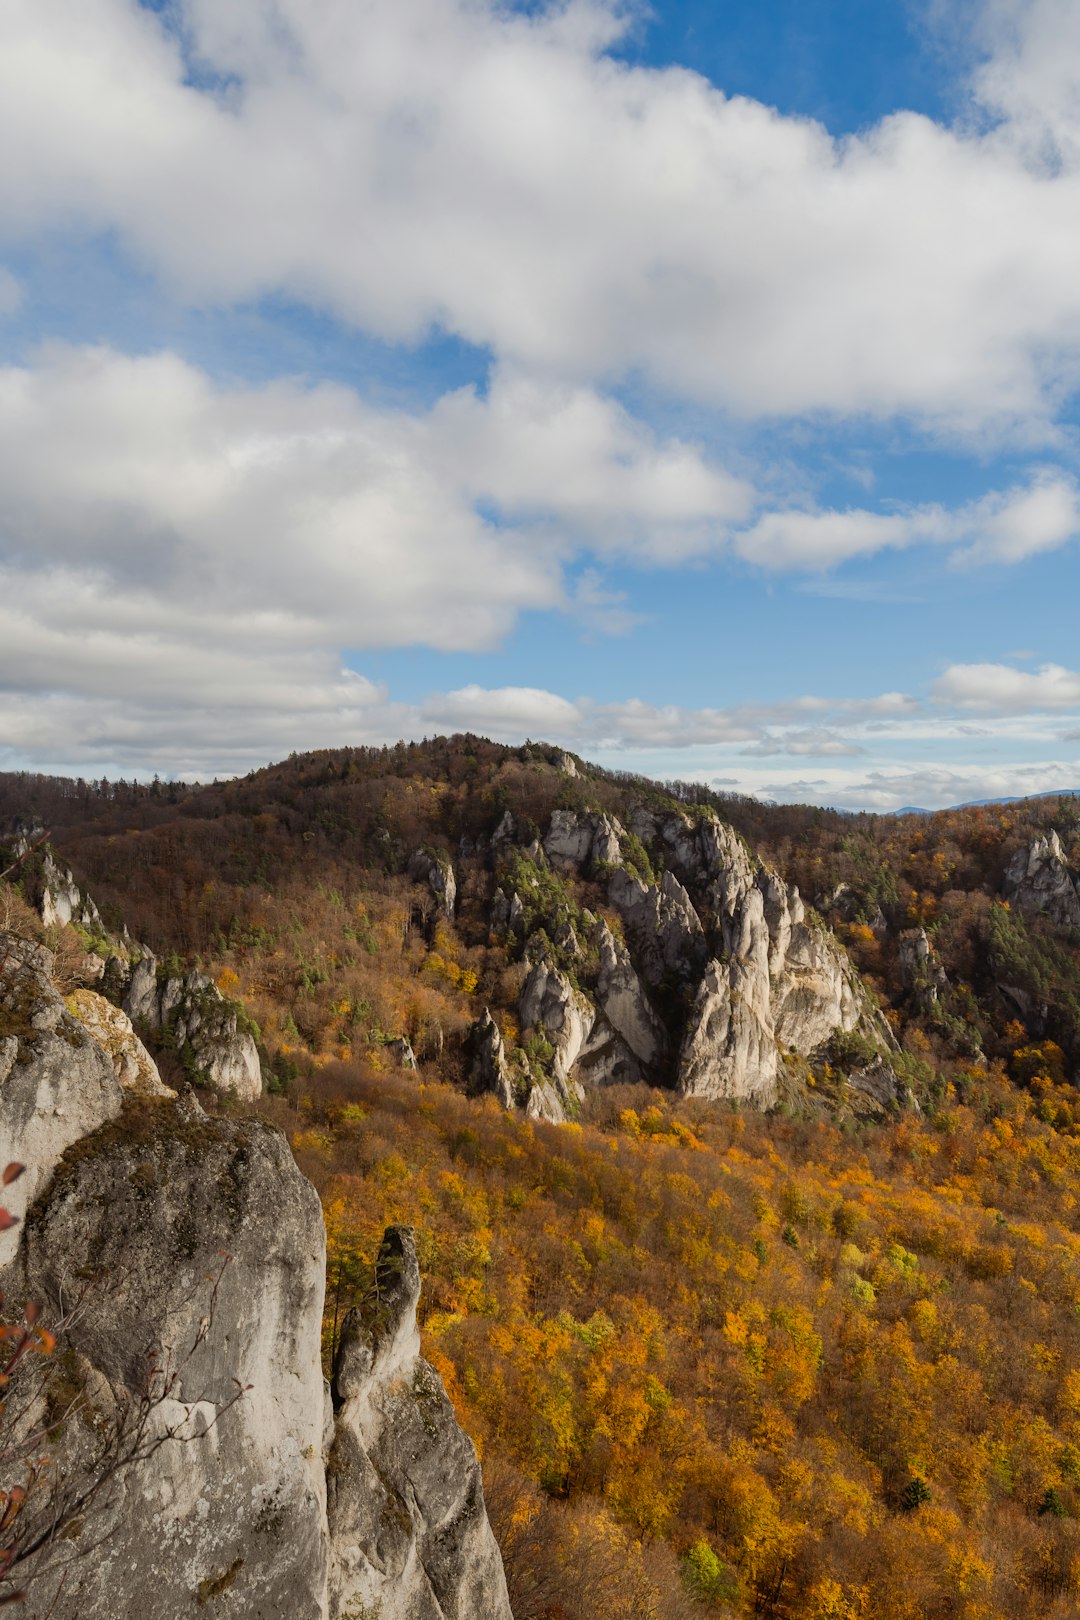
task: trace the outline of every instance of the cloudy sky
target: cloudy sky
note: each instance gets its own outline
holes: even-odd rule
[[[884,809],[1080,786],[1080,36],[1073,0],[661,0],[650,8],[600,0],[0,0],[0,766],[93,774],[226,775],[308,748],[469,729],[502,739],[549,738],[610,765],[784,798]]]

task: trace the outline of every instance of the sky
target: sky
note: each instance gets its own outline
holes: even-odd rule
[[[1080,787],[1080,33],[1073,0],[520,0],[0,0],[0,767],[89,776],[221,778],[299,751],[469,730],[507,742],[548,739],[608,766],[784,800],[882,811]]]

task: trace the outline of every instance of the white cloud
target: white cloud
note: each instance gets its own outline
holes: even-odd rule
[[[736,537],[735,548],[747,560],[771,570],[832,568],[856,557],[870,556],[887,549],[904,549],[920,543],[950,546],[957,563],[1017,563],[1034,554],[1062,546],[1080,533],[1080,491],[1072,478],[1058,469],[1044,468],[1035,472],[1027,484],[996,492],[954,509],[931,505],[902,508],[888,514],[858,509],[839,511],[780,510],[767,513]]]
[[[950,666],[933,684],[932,694],[936,701],[965,709],[974,709],[1005,713],[1036,713],[1041,710],[1057,710],[1080,707],[1080,675],[1055,664],[1046,664],[1034,672],[1021,671],[1002,664],[983,663]]]
[[[425,414],[376,410],[344,387],[281,381],[261,386],[221,386],[171,353],[132,358],[108,349],[53,347],[31,367],[0,367],[0,476],[5,492],[0,548],[6,583],[0,613],[11,621],[0,643],[0,674],[42,663],[54,629],[67,618],[94,632],[183,639],[198,646],[328,648],[424,643],[448,651],[491,647],[522,609],[570,606],[561,573],[581,543],[611,555],[620,547],[640,560],[661,561],[714,545],[731,506],[747,494],[684,444],[658,441],[611,402],[585,391],[528,389],[524,424],[515,417],[522,391],[496,377],[487,400],[455,394]],[[577,584],[576,610],[596,624],[626,628],[627,612],[593,571]],[[592,428],[572,448],[568,481],[559,481],[548,437],[561,438],[565,412]],[[477,510],[497,500],[508,520],[496,527]]]
[[[944,127],[906,112],[846,140],[742,98],[729,99],[690,71],[629,69],[603,54],[623,26],[614,0],[575,0],[529,16],[489,0],[375,0],[351,6],[320,0],[186,0],[173,8],[188,55],[157,13],[127,0],[9,0],[0,68],[0,143],[20,156],[0,177],[0,217],[9,238],[74,224],[117,231],[135,255],[194,301],[233,302],[281,288],[391,338],[416,339],[435,321],[534,375],[597,380],[641,370],[665,387],[751,414],[898,412],[965,430],[1020,425],[1036,435],[1080,376],[1080,162],[1076,161],[1078,50],[1066,0],[1000,7],[1014,28],[992,35],[996,54],[978,81],[979,95],[1005,119],[989,130]],[[578,485],[579,509],[587,518],[597,494],[587,479]],[[1054,165],[1045,163],[1033,126],[1053,135]]]

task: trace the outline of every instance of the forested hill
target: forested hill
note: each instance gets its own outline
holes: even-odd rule
[[[849,816],[613,776],[548,746],[505,748],[464,736],[409,746],[303,755],[238,781],[185,788],[0,776],[0,843],[13,855],[47,830],[57,861],[33,847],[0,890],[8,926],[43,933],[63,964],[155,951],[160,986],[197,965],[257,1034],[267,1094],[254,1106],[287,1132],[297,1161],[320,1191],[328,1234],[327,1357],[347,1307],[364,1295],[384,1228],[411,1225],[423,1276],[422,1343],[482,1455],[489,1509],[504,1558],[515,1620],[703,1620],[710,1616],[839,1620],[1067,1620],[1080,1604],[1080,835],[1076,801],[1055,799],[900,817]],[[207,1081],[162,1021],[147,1035],[166,1081]],[[56,915],[41,899],[63,861],[100,910]],[[205,1107],[230,1114],[238,1103],[203,1089]]]
[[[517,987],[506,982],[507,950],[492,942],[490,900],[497,878],[483,857],[492,833],[509,810],[520,846],[543,838],[553,810],[603,811],[629,826],[635,806],[709,806],[813,905],[843,943],[928,1085],[960,1078],[973,1058],[999,1065],[1018,1082],[1073,1080],[1080,1057],[1080,969],[1068,903],[1046,901],[1042,885],[1009,883],[1010,867],[1053,832],[1067,873],[1080,869],[1080,800],[1064,797],[901,816],[851,815],[809,806],[776,806],[686,783],[657,784],[600,770],[543,744],[511,749],[466,736],[382,749],[345,749],[300,755],[240,779],[207,785],[90,783],[20,774],[0,775],[0,837],[18,825],[43,827],[110,918],[162,954],[196,955],[215,975],[225,972],[260,1020],[271,1051],[280,1037],[300,1052],[357,1054],[368,1032],[403,1034],[453,1068],[445,1036],[461,1030],[478,1003],[510,1009]],[[462,871],[455,917],[442,919],[442,949],[371,950],[376,934],[406,936],[417,896],[408,863],[422,848],[446,854]]]

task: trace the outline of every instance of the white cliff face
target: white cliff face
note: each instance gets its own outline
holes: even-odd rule
[[[1052,830],[1047,836],[1035,840],[1027,849],[1018,851],[1008,867],[1005,883],[1005,897],[1020,910],[1027,913],[1041,913],[1060,926],[1080,931],[1080,893],[1076,879],[1068,868],[1065,852],[1056,831]]]
[[[393,1620],[512,1620],[500,1556],[485,1513],[479,1467],[472,1445],[460,1429],[437,1374],[421,1357],[415,1314],[421,1285],[412,1232],[392,1226],[385,1235],[377,1269],[376,1298],[346,1317],[333,1375],[334,1425],[327,1466],[330,1547],[329,1612],[331,1620],[366,1614]]]
[[[559,1091],[568,1095],[570,1088],[580,1097],[580,1092],[570,1080],[570,1074],[582,1053],[596,1021],[596,1011],[586,997],[575,989],[557,966],[544,956],[533,964],[522,991],[519,1006],[519,1016],[522,1029],[535,1028],[542,1031],[555,1050],[551,1071]]]
[[[16,1217],[23,1215],[66,1148],[120,1113],[123,1096],[112,1060],[86,1027],[68,1012],[51,982],[52,957],[49,951],[9,934],[0,934],[0,1129],[0,1159],[24,1162],[27,1171],[4,1195],[4,1203]],[[0,1272],[14,1260],[19,1245],[20,1228],[0,1233]]]
[[[701,922],[685,888],[672,872],[666,870],[659,884],[647,884],[633,873],[620,869],[611,875],[607,895],[622,917],[633,942],[641,973],[650,985],[695,979],[700,976],[708,956],[707,944]]]
[[[776,1099],[778,1059],[766,980],[752,967],[736,959],[710,963],[698,989],[680,1056],[678,1086],[682,1094],[715,1100],[732,1099],[768,1108]]]
[[[941,997],[948,987],[948,977],[926,932],[921,927],[906,931],[899,937],[898,960],[901,977],[905,986],[914,996],[924,1013],[931,1013],[940,1007]]]
[[[624,831],[617,820],[602,813],[582,815],[570,810],[554,810],[543,846],[545,853],[555,870],[566,871],[586,869],[593,871],[619,865],[622,861],[621,842]]]
[[[327,1612],[325,1486],[322,1467],[323,1383],[319,1353],[325,1258],[323,1223],[317,1195],[297,1170],[283,1136],[257,1121],[208,1120],[196,1106],[154,1103],[133,1127],[120,1122],[81,1145],[77,1157],[63,1164],[27,1226],[25,1255],[26,1283],[37,1298],[55,1309],[80,1277],[94,1279],[68,1337],[86,1375],[103,1379],[116,1400],[139,1396],[149,1350],[182,1367],[178,1385],[158,1421],[180,1421],[186,1406],[196,1407],[185,1443],[168,1442],[147,1461],[134,1464],[96,1508],[103,1539],[86,1557],[74,1561],[56,1620],[179,1620],[213,1593],[216,1612],[252,1620],[262,1612],[323,1620]],[[200,1339],[199,1320],[210,1314],[210,1330]]]
[[[543,847],[551,863],[565,873],[606,881],[607,897],[624,921],[629,951],[617,944],[605,924],[593,933],[600,966],[588,998],[575,990],[558,965],[542,957],[530,971],[520,1005],[522,1025],[542,1029],[557,1051],[552,1074],[556,1088],[634,1079],[675,1084],[683,1093],[770,1105],[776,1101],[781,1051],[809,1056],[837,1032],[863,1026],[885,1046],[889,1032],[870,1006],[842,948],[778,874],[756,862],[734,830],[710,816],[640,809],[631,817],[631,828],[663,868],[660,882],[646,882],[618,855],[627,834],[610,816],[555,810]],[[673,1023],[679,1061],[671,1074],[672,1030],[649,1000],[649,989],[655,990]]]
[[[626,948],[614,938],[606,923],[601,921],[596,929],[600,960],[597,993],[600,1006],[613,1029],[645,1069],[662,1061],[669,1045],[665,1028],[649,1001]]]
[[[523,1089],[524,1077],[516,1074],[507,1061],[503,1037],[488,1008],[485,1008],[481,1017],[472,1027],[467,1040],[468,1070],[468,1090],[475,1095],[494,1094],[506,1109],[512,1108],[518,1100],[519,1089]],[[522,1083],[515,1087],[515,1079]]]

